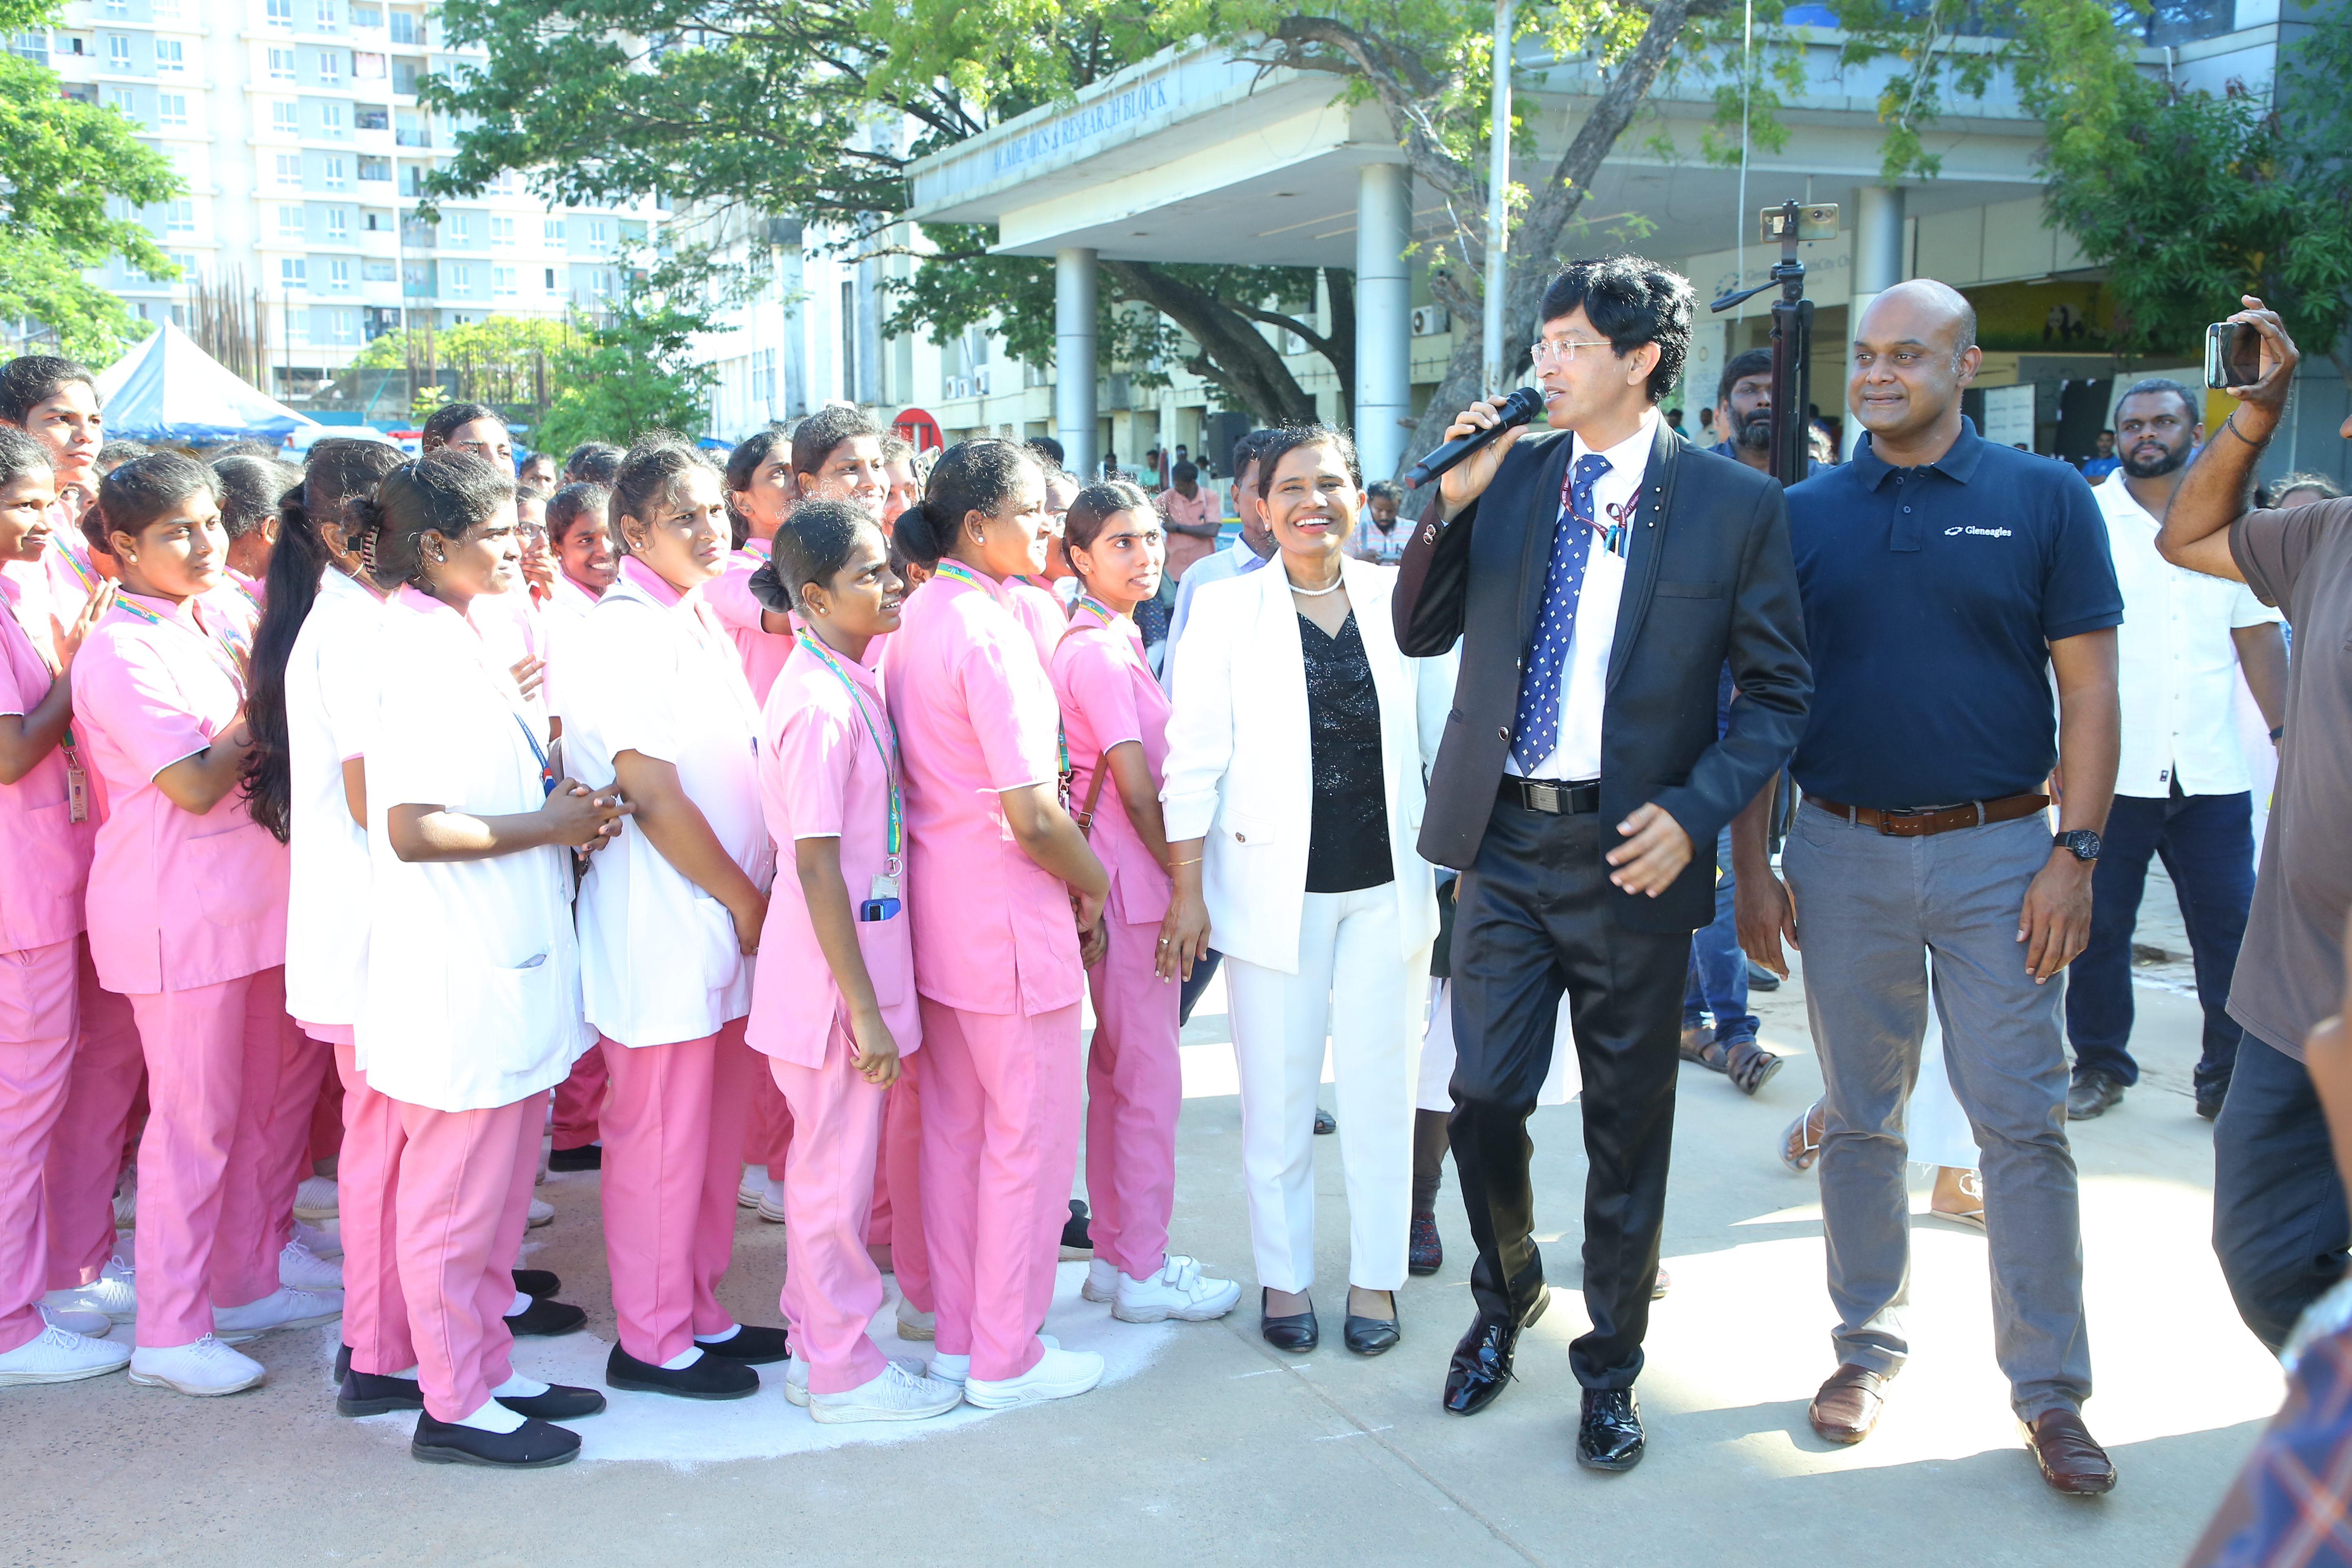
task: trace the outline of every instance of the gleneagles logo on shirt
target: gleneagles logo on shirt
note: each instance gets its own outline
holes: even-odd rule
[[[1966,535],[1993,538],[2012,537],[2014,531],[2006,528],[1984,528],[1973,526],[1954,526],[1944,531],[1947,537]]]

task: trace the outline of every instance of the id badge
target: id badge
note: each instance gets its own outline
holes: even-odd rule
[[[67,774],[69,822],[77,824],[85,822],[89,816],[89,792],[87,773],[78,763],[68,766]]]
[[[899,879],[896,875],[877,874],[871,880],[869,897],[871,900],[896,900],[900,894]]]

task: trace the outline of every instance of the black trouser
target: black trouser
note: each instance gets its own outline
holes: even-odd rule
[[[1667,1185],[1682,1005],[1691,933],[1633,931],[1615,921],[1601,852],[1605,819],[1599,814],[1554,816],[1497,804],[1473,868],[1462,878],[1452,965],[1457,1064],[1452,1080],[1451,1144],[1477,1255],[1470,1283],[1481,1310],[1502,1314],[1523,1310],[1543,1283],[1541,1258],[1534,1243],[1528,1121],[1548,1073],[1563,989],[1582,1074],[1581,1103],[1588,1168],[1584,1224],[1584,1295],[1592,1329],[1571,1344],[1571,1366],[1583,1387],[1629,1388],[1640,1373]]]

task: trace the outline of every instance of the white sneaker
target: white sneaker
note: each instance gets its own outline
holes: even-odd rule
[[[136,1173],[135,1166],[125,1171],[119,1182],[112,1203],[115,1227],[119,1230],[127,1230],[135,1227]]]
[[[755,1206],[760,1220],[780,1225],[786,1223],[783,1183],[779,1179],[772,1179],[766,1182]]]
[[[83,1286],[47,1292],[42,1304],[65,1310],[103,1312],[112,1322],[123,1323],[136,1321],[135,1271],[117,1255],[103,1268],[100,1279]]]
[[[1186,1321],[1206,1321],[1221,1318],[1234,1310],[1240,1298],[1241,1288],[1237,1282],[1203,1277],[1195,1259],[1182,1255],[1166,1255],[1162,1268],[1145,1279],[1119,1276],[1112,1316],[1129,1323],[1152,1323],[1172,1319]]]
[[[808,1407],[811,1397],[809,1384],[809,1363],[794,1354],[788,1358],[785,1377],[784,1394],[789,1403],[801,1407]]]
[[[901,1340],[922,1342],[936,1340],[936,1312],[919,1311],[902,1294],[896,1308],[897,1333]]]
[[[119,1370],[132,1358],[129,1347],[77,1333],[51,1323],[31,1341],[0,1356],[0,1386],[63,1383],[103,1375]]]
[[[527,1228],[538,1228],[551,1225],[555,1217],[555,1211],[552,1205],[534,1197],[529,1202]]]
[[[767,1182],[767,1169],[765,1165],[745,1164],[737,1194],[739,1207],[756,1208],[765,1190]]]
[[[299,1291],[326,1290],[340,1291],[342,1285],[342,1271],[340,1264],[320,1258],[299,1239],[289,1241],[281,1250],[278,1267],[281,1285]]]
[[[110,1333],[113,1326],[111,1319],[103,1312],[84,1309],[56,1307],[45,1301],[37,1308],[44,1325],[71,1333],[102,1339]]]
[[[964,1399],[980,1408],[995,1409],[1079,1395],[1094,1388],[1101,1380],[1106,1363],[1098,1353],[1047,1348],[1030,1370],[1013,1378],[993,1381],[969,1376],[964,1384]]]
[[[1089,1262],[1086,1279],[1081,1288],[1081,1296],[1086,1300],[1100,1303],[1108,1303],[1115,1300],[1120,1274],[1116,1266],[1107,1259],[1097,1257]]]
[[[224,1344],[242,1343],[275,1330],[313,1327],[338,1320],[342,1314],[342,1292],[337,1289],[315,1290],[281,1286],[279,1289],[254,1302],[236,1307],[214,1309],[215,1333]]]
[[[943,1415],[963,1402],[963,1386],[908,1370],[902,1363],[893,1360],[874,1378],[856,1388],[840,1393],[812,1396],[809,1406],[812,1416],[820,1423],[919,1420]]]
[[[935,1353],[928,1364],[928,1375],[961,1386],[968,1381],[970,1354]],[[1048,1352],[1060,1349],[1058,1341],[1055,1336],[1041,1333],[1036,1337]]]
[[[138,1347],[130,1355],[130,1382],[140,1385],[167,1387],[191,1396],[212,1396],[232,1394],[262,1384],[267,1370],[258,1363],[230,1348],[209,1333],[191,1344],[166,1348]]]
[[[335,1178],[315,1174],[305,1178],[299,1184],[294,1204],[296,1218],[313,1221],[335,1217],[339,1207],[338,1184]]]
[[[344,1251],[338,1233],[311,1225],[298,1217],[295,1222],[292,1239],[307,1247],[315,1257],[324,1259],[341,1258]]]

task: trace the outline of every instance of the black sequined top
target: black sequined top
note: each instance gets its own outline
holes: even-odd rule
[[[1313,801],[1306,891],[1339,894],[1380,886],[1394,879],[1386,807],[1380,710],[1374,681],[1353,611],[1334,638],[1304,615],[1299,616],[1311,740]]]

